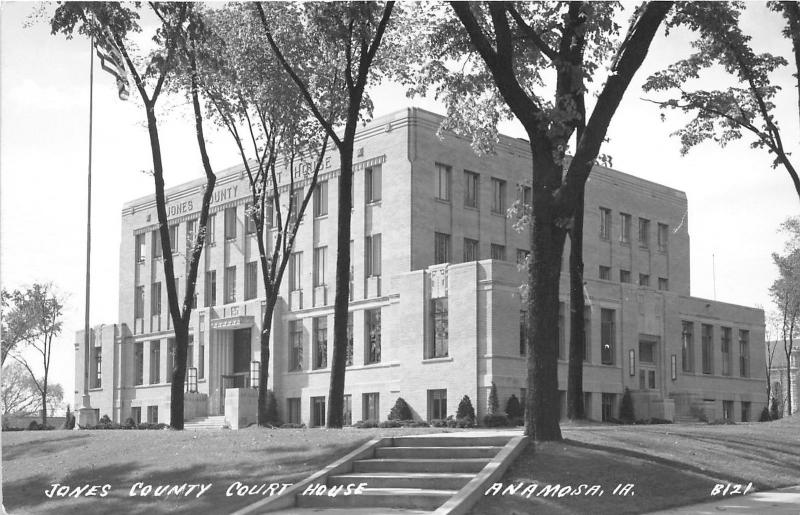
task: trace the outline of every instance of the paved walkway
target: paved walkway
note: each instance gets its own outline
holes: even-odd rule
[[[715,501],[662,511],[656,512],[650,515],[703,515],[724,513],[741,514],[777,515],[800,515],[800,485],[796,486],[732,497]]]

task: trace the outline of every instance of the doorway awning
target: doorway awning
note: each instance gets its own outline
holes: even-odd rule
[[[229,331],[253,327],[254,323],[254,316],[234,316],[230,317],[222,318],[211,320],[211,329],[214,330],[231,330]]]

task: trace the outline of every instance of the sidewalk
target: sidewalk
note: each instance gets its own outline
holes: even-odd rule
[[[800,485],[774,490],[754,493],[743,496],[736,496],[705,503],[697,504],[658,512],[654,512],[649,515],[685,515],[689,514],[700,515],[725,513],[740,514],[779,515],[800,515]]]

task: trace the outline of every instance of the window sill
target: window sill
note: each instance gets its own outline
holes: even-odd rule
[[[454,358],[450,356],[445,356],[443,357],[424,358],[422,361],[423,364],[439,363],[446,362],[453,362]]]
[[[451,201],[449,199],[445,199],[437,197],[434,197],[434,200],[439,203],[447,205],[451,205]]]
[[[477,205],[473,206],[466,204],[465,203],[464,208],[465,210],[469,210],[471,211],[478,212],[480,211],[478,206]]]
[[[323,220],[328,218],[328,213],[324,213],[326,214],[315,215],[314,218],[314,220]]]
[[[93,392],[102,391],[103,389],[103,387],[101,386],[97,387],[93,387],[89,388],[88,392]]]
[[[491,213],[492,215],[500,217],[505,218],[505,213],[493,210],[491,210]]]
[[[383,200],[380,199],[372,201],[367,201],[366,204],[368,206],[380,206],[382,201]]]

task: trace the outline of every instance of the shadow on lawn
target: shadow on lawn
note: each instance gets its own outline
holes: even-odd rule
[[[88,443],[86,440],[91,436],[81,433],[78,433],[51,439],[38,439],[12,444],[3,444],[2,455],[4,461],[12,461],[19,457],[36,457],[46,455],[63,449],[63,444],[68,443],[71,447],[80,444],[84,445]]]

